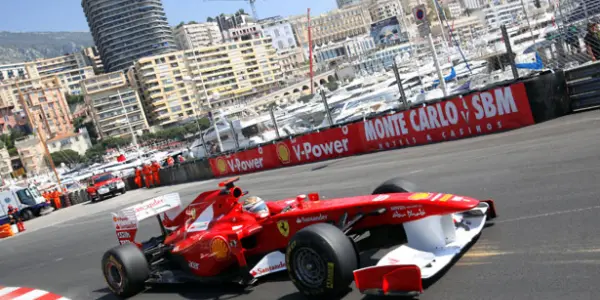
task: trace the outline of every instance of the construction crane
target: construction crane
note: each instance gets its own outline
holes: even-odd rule
[[[204,0],[207,1],[230,1],[241,2],[239,1],[249,2],[252,11],[252,15],[256,22],[257,20],[258,22],[258,16],[255,4],[256,0]]]

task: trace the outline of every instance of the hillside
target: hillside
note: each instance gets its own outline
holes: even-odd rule
[[[0,31],[0,65],[3,64],[31,61],[37,59],[54,57],[78,51],[86,47],[94,45],[92,37],[89,32],[12,32]]]

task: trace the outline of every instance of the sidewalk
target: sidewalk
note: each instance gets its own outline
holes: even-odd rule
[[[106,213],[108,219],[110,213],[161,195],[176,192],[180,190],[197,186],[215,181],[214,179],[205,181],[193,182],[176,185],[147,189],[145,188],[129,191],[125,194],[110,198],[100,202],[92,203],[89,201],[58,210],[53,211],[46,215],[35,218],[24,223],[26,231],[4,239],[0,239],[0,242],[42,229],[47,228],[81,218],[87,218],[102,213]]]

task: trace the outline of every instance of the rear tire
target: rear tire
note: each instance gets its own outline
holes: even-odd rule
[[[386,181],[380,185],[373,191],[372,195],[378,194],[399,193],[403,193],[418,192],[419,190],[416,184],[412,183],[401,178],[397,177],[398,178],[393,178]]]
[[[343,292],[348,290],[353,280],[353,271],[358,268],[358,261],[355,247],[347,236],[338,228],[328,223],[317,223],[300,230],[291,238],[286,253],[286,263],[289,276],[296,287],[302,294],[310,297],[322,299],[337,299]]]
[[[115,295],[126,298],[137,294],[145,289],[145,283],[150,274],[148,263],[142,251],[135,244],[125,244],[113,248],[106,252],[102,259],[102,268],[104,276],[109,288]]]

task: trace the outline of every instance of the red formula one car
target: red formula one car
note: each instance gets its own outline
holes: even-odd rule
[[[348,290],[353,280],[361,293],[380,295],[417,295],[423,292],[422,281],[440,272],[480,234],[487,220],[497,217],[493,200],[480,201],[469,197],[440,193],[417,192],[402,180],[392,179],[382,184],[370,195],[322,200],[317,193],[271,202],[258,202],[249,207],[238,202],[246,193],[234,184],[236,178],[219,183],[220,188],[202,193],[187,207],[182,207],[178,194],[165,195],[125,209],[112,215],[120,245],[106,252],[102,260],[103,273],[110,289],[116,294],[123,297],[135,295],[152,283],[211,282],[235,282],[245,285],[253,285],[261,276],[286,270],[297,289],[307,296],[336,298]],[[139,221],[156,216],[162,228],[162,235],[141,243],[135,241]],[[392,248],[376,265],[360,268],[359,259],[365,250]],[[265,215],[254,214],[256,208],[269,212]]]

